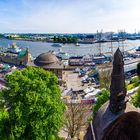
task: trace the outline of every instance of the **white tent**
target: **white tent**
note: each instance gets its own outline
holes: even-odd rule
[[[84,91],[86,94],[94,91],[96,89],[92,87],[87,87],[89,88],[84,89]]]
[[[85,98],[88,99],[93,98],[100,92],[102,91],[99,89],[95,89],[94,91],[85,95]]]

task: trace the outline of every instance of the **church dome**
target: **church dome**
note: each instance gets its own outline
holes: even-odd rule
[[[58,63],[59,61],[57,57],[53,54],[51,53],[43,53],[39,55],[34,61],[35,64],[39,66],[41,66],[51,64]]]

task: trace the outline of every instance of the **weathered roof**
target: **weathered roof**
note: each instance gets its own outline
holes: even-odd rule
[[[50,53],[43,53],[39,55],[34,61],[35,65],[39,66],[43,66],[49,64],[55,63],[59,63],[59,60],[58,59],[54,54]]]
[[[43,53],[38,56],[34,61],[34,64],[39,67],[43,67],[45,69],[63,69],[64,66],[58,59],[54,54],[47,52],[49,53]]]

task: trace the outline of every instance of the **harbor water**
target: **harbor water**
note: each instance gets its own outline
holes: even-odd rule
[[[25,41],[19,40],[15,40],[1,39],[0,42],[0,47],[4,48],[8,48],[11,43],[16,42],[17,46],[21,47],[22,48],[29,48],[30,51],[32,56],[35,57],[42,53],[50,51],[58,51],[60,49],[65,52],[69,53],[71,55],[78,55],[95,54],[104,53],[108,53],[113,52],[113,54],[118,47],[123,51],[123,50],[125,51],[132,50],[139,46],[140,46],[140,40],[129,40],[122,42],[112,42],[112,48],[110,42],[106,43],[100,43],[102,44],[97,43],[93,44],[80,44],[80,46],[76,46],[75,44],[63,44],[62,43],[63,47],[54,47],[50,46],[54,43],[40,42]]]

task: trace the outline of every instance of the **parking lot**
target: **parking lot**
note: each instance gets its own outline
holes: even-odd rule
[[[78,73],[73,73],[73,71],[65,71],[65,78],[67,90],[68,88],[69,90],[72,89],[75,91],[79,90],[84,89],[88,86],[88,84],[84,84],[84,85],[80,82],[82,81],[82,77],[80,78],[78,77]]]
[[[65,75],[64,78],[66,82],[66,87],[68,90],[72,89],[74,91],[82,90],[88,87],[89,86],[95,86],[95,84],[90,85],[92,84],[90,83],[85,83],[85,84],[81,82],[83,79],[83,77],[79,77],[78,74],[79,73],[75,73],[72,71],[65,71]]]

